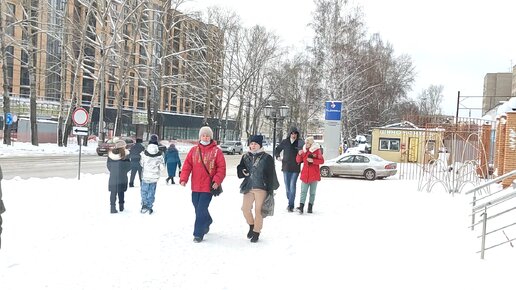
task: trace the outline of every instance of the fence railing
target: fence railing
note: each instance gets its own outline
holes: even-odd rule
[[[516,183],[513,183],[513,190],[500,188],[492,192],[492,185],[496,184],[507,178],[516,176],[516,169],[510,172],[482,184],[464,193],[467,194],[473,194],[471,220],[471,229],[474,230],[477,225],[482,225],[481,234],[477,237],[481,239],[481,249],[476,253],[480,253],[482,259],[484,259],[485,251],[509,243],[513,246],[512,243],[516,238],[510,239],[504,231],[516,225],[513,218],[509,218],[505,221],[499,218],[503,216],[507,217],[507,213],[516,213],[516,202],[510,203],[516,196]],[[502,232],[505,240],[489,246],[486,245],[486,237],[498,232]],[[488,220],[492,226],[488,232]],[[477,215],[482,219],[476,222]],[[495,218],[498,222],[494,223]]]

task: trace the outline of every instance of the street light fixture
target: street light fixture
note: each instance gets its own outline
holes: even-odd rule
[[[289,107],[285,105],[283,105],[278,107],[274,107],[270,105],[268,105],[264,107],[264,114],[266,118],[272,120],[273,122],[273,154],[274,156],[274,151],[276,144],[276,133],[277,121],[279,120],[283,120],[286,116],[287,118]]]

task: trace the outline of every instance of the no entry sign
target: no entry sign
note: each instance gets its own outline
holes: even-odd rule
[[[83,126],[87,123],[88,117],[88,113],[84,108],[80,107],[75,109],[72,115],[72,119],[75,125],[79,126]]]

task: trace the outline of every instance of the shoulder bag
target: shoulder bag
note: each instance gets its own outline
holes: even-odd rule
[[[211,175],[206,166],[202,156],[202,152],[200,148],[198,146],[198,150],[203,166],[207,173],[210,177],[210,192],[215,196],[216,196],[220,195],[223,191],[221,184],[215,189],[213,187],[214,182],[212,179]]]

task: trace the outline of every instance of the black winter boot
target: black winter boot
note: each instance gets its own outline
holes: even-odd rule
[[[296,208],[300,213],[301,214],[305,213],[304,212],[304,203],[300,203],[300,206]]]
[[[166,183],[167,185],[170,179],[170,177],[167,177],[166,179]]]
[[[249,225],[249,230],[247,234],[247,238],[250,239],[253,237],[253,233],[254,225]]]
[[[118,211],[116,209],[116,199],[117,193],[113,191],[111,191],[110,194],[110,201],[111,213],[117,213]]]
[[[171,184],[175,184],[174,177],[171,177]]]
[[[313,207],[313,204],[311,203],[308,204],[308,208],[307,212],[309,213],[313,213],[313,209],[312,211]]]
[[[118,194],[119,208],[120,212],[124,211],[125,196],[125,192],[119,192]]]
[[[250,241],[250,242],[255,243],[259,240],[259,237],[260,233],[256,232],[253,231],[251,240]]]

